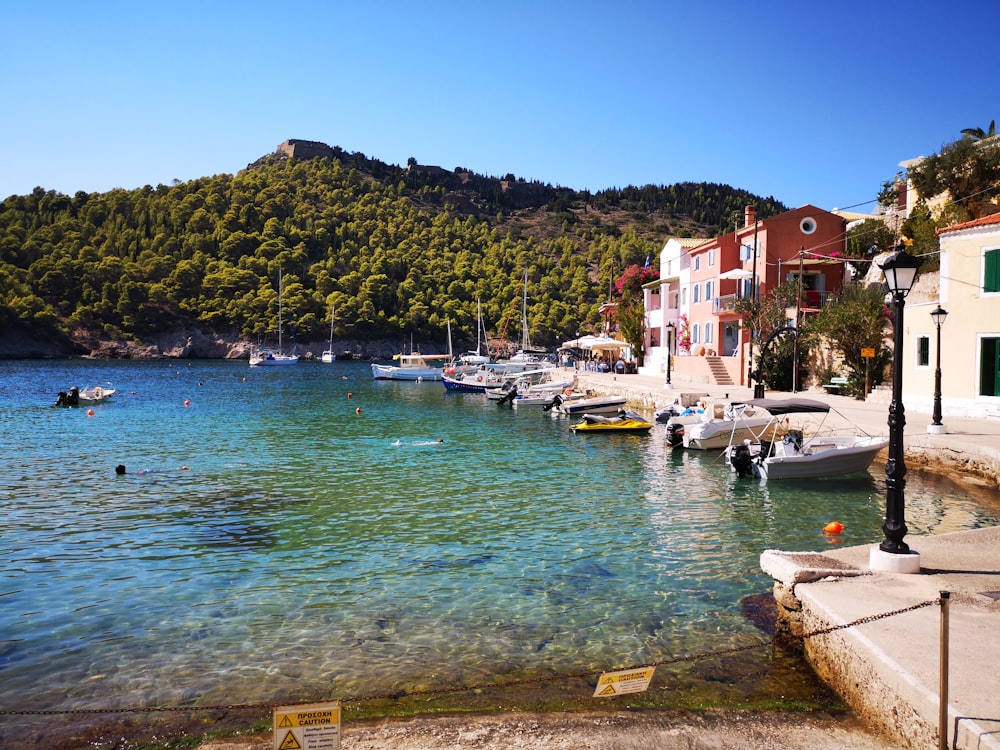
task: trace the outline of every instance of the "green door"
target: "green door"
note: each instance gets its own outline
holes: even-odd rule
[[[1000,396],[1000,338],[982,338],[981,343],[981,350],[980,363],[981,361],[979,396]]]

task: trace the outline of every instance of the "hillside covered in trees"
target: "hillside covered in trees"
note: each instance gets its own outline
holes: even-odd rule
[[[694,184],[616,188],[592,194],[518,179],[485,177],[464,169],[392,165],[334,148],[332,158],[292,159],[278,153],[261,158],[236,175],[223,174],[171,185],[69,196],[37,187],[30,195],[10,196],[0,204],[0,334],[48,341],[65,353],[87,353],[93,339],[141,342],[160,334],[196,330],[254,343],[276,335],[279,273],[283,282],[283,331],[303,343],[328,337],[331,306],[336,309],[336,337],[361,342],[383,340],[441,349],[449,320],[456,348],[475,342],[477,300],[492,336],[521,339],[520,309],[524,272],[528,273],[529,335],[534,346],[552,346],[568,335],[595,330],[614,279],[632,264],[654,263],[667,236],[713,236],[730,230],[746,204],[755,203],[762,218],[786,210],[780,203],[722,185]]]

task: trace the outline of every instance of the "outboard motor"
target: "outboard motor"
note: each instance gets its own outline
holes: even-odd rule
[[[733,446],[730,456],[730,462],[737,474],[738,478],[744,478],[753,476],[753,461],[750,446],[744,443],[739,445]]]
[[[543,406],[543,411],[547,412],[561,404],[564,400],[561,394],[557,394],[554,398],[552,402]]]
[[[666,435],[668,444],[673,448],[680,447],[683,443],[683,439],[685,432],[683,424],[673,423],[672,422],[667,425],[667,430]]]

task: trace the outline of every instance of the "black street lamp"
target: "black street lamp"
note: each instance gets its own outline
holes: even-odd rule
[[[937,347],[932,422],[927,428],[929,433],[940,434],[944,432],[942,421],[941,388],[941,327],[949,313],[938,304],[937,308],[930,313],[937,330]]]
[[[668,322],[666,326],[667,336],[667,350],[666,373],[666,381],[665,385],[669,387],[672,385],[671,380],[671,362],[673,338],[675,327],[672,322]]]
[[[906,468],[904,458],[903,437],[905,422],[905,411],[902,401],[902,386],[905,298],[911,289],[923,259],[908,254],[901,247],[880,264],[884,274],[886,283],[893,300],[893,348],[892,397],[888,414],[889,438],[888,457],[886,467],[886,512],[883,530],[885,538],[878,548],[884,552],[894,554],[908,554],[910,550],[904,540],[907,530],[905,522],[905,500],[904,493]]]

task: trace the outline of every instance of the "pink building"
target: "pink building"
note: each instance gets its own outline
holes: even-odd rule
[[[799,305],[790,311],[790,323],[797,324],[801,317],[816,312],[841,289],[844,271],[845,221],[841,217],[811,205],[807,205],[758,222],[753,206],[746,207],[741,229],[681,250],[688,256],[674,265],[686,272],[663,274],[657,284],[648,284],[644,294],[647,304],[647,331],[645,372],[653,374],[665,372],[669,347],[671,367],[680,382],[748,385],[750,331],[744,327],[735,306],[737,298],[754,296],[761,300],[789,279],[800,283]],[[663,307],[663,299],[676,300],[676,306],[651,317],[650,308]]]

